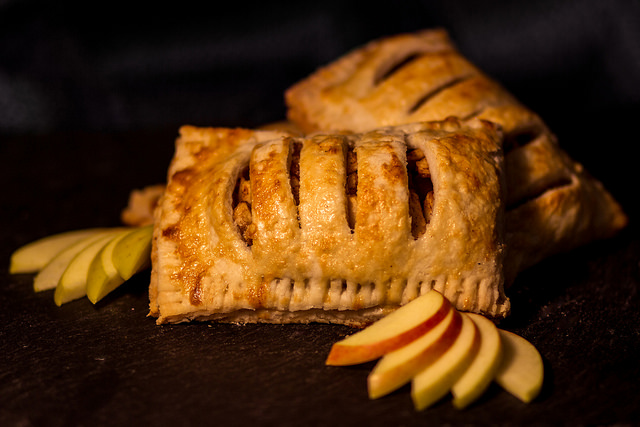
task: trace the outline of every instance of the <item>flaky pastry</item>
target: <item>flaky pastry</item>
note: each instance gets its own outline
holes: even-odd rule
[[[503,291],[503,222],[504,201],[502,135],[499,127],[487,121],[450,119],[442,122],[429,122],[374,129],[361,133],[318,133],[300,137],[283,131],[182,127],[168,174],[167,187],[155,212],[155,221],[149,308],[159,323],[201,320],[284,323],[328,322],[358,326],[366,325],[433,288],[444,294],[457,308],[499,318],[507,315],[511,306]]]

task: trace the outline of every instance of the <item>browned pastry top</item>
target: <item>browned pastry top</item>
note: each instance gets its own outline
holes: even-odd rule
[[[465,123],[452,119],[443,122],[421,123],[397,127],[385,127],[358,134],[319,133],[300,138],[282,132],[183,127],[169,172],[168,186],[156,212],[150,311],[163,323],[199,319],[216,319],[228,321],[300,322],[321,321],[359,325],[367,324],[428,290],[438,289],[459,308],[498,317],[508,314],[509,303],[503,293],[503,200],[501,140],[500,129],[489,122],[476,120]]]

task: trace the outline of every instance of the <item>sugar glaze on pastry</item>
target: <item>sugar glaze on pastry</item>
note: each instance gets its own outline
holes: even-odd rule
[[[476,119],[466,123],[454,119],[380,128],[357,134],[318,133],[302,137],[279,131],[237,129],[182,127],[168,175],[167,187],[156,210],[149,308],[159,323],[204,320],[235,322],[326,322],[364,326],[432,288],[441,292],[459,309],[503,318],[511,309],[503,289],[503,220],[504,202],[502,133],[494,124]]]

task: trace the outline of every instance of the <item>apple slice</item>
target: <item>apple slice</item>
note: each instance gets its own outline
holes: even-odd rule
[[[109,228],[98,233],[93,234],[79,241],[64,249],[51,259],[51,261],[35,276],[33,284],[34,290],[37,292],[55,288],[59,282],[62,275],[71,261],[76,255],[101,237],[113,231]]]
[[[120,240],[115,246],[113,253],[113,262],[119,274],[125,281],[131,278],[135,274],[150,266],[150,256],[152,243],[153,225],[148,225],[134,230]]]
[[[444,319],[451,309],[450,303],[438,291],[430,291],[408,303],[364,329],[334,344],[326,360],[327,365],[338,366],[353,365],[374,360],[411,342],[433,328]]]
[[[59,306],[67,302],[86,296],[87,280],[89,268],[93,260],[100,250],[112,239],[120,232],[114,231],[113,233],[109,233],[94,241],[78,253],[70,262],[62,275],[54,293],[54,302]]]
[[[368,377],[368,390],[370,399],[375,399],[390,393],[408,382],[419,372],[433,363],[453,345],[461,330],[462,320],[459,312],[451,307],[445,319],[423,335],[407,345],[387,354],[380,359]]]
[[[496,373],[495,380],[501,387],[524,402],[527,403],[533,400],[539,393],[543,384],[544,372],[542,357],[536,348],[527,340],[511,332],[500,329],[499,331],[503,346],[503,358]]]
[[[70,231],[48,236],[37,240],[22,246],[12,253],[10,260],[9,273],[13,274],[38,272],[48,264],[58,253],[74,244],[103,230],[104,229],[86,229]]]
[[[96,303],[119,286],[125,281],[119,273],[113,261],[113,255],[116,245],[129,234],[129,231],[125,231],[118,234],[108,242],[98,253],[91,262],[87,276],[87,296],[92,303]]]
[[[474,401],[483,393],[484,393],[493,380],[502,358],[502,345],[500,335],[498,329],[494,323],[483,316],[473,313],[467,313],[476,326],[480,335],[480,346],[470,365],[454,384],[451,389],[453,397],[452,404],[458,409],[462,409]]]
[[[439,358],[415,375],[412,382],[411,396],[416,410],[423,410],[446,395],[456,381],[468,367],[479,349],[480,343],[480,336],[474,323],[469,316],[464,313],[458,313],[462,318],[462,326],[456,341]]]

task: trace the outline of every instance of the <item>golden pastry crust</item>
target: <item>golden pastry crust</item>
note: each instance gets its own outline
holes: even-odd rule
[[[509,311],[509,301],[503,292],[503,164],[500,129],[489,122],[476,120],[464,124],[454,119],[442,122],[381,128],[360,134],[319,133],[301,138],[279,132],[183,127],[169,171],[167,187],[156,213],[152,259],[151,314],[158,317],[158,323],[204,320],[236,322],[328,322],[364,326],[431,289],[441,291],[457,308],[503,318]],[[408,166],[407,153],[418,150],[425,155],[432,184],[433,207],[428,216],[429,222],[420,234],[412,229],[413,216],[409,208],[410,193],[415,190],[412,175],[418,173]],[[250,232],[241,232],[233,211],[244,202],[241,195],[247,167],[250,187]],[[347,187],[350,151],[357,157],[357,202],[350,205]],[[356,222],[348,221],[351,209]]]
[[[442,120],[452,115],[462,119],[479,118],[499,124],[504,132],[507,196],[507,241],[509,250],[505,264],[507,271],[507,283],[511,283],[518,272],[553,254],[574,248],[590,241],[611,236],[625,226],[627,218],[622,209],[601,184],[588,174],[559,147],[555,137],[539,117],[520,103],[500,85],[479,70],[459,53],[444,30],[427,30],[409,34],[403,34],[374,41],[343,56],[288,89],[285,95],[289,119],[307,132],[325,129],[360,132],[380,126],[395,125],[428,120]]]

